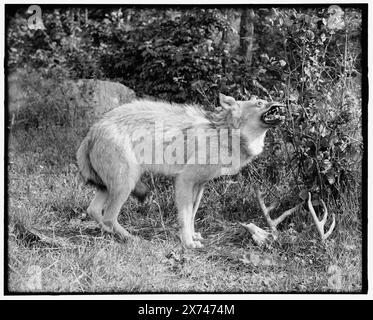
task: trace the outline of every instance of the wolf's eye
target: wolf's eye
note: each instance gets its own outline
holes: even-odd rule
[[[258,107],[263,107],[264,105],[265,104],[261,101],[258,101],[257,104]]]

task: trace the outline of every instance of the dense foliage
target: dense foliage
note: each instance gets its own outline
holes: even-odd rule
[[[286,102],[288,106],[289,117],[285,125],[270,135],[269,152],[277,157],[263,157],[258,165],[258,170],[275,183],[287,181],[294,190],[307,189],[338,197],[342,189],[360,181],[360,163],[362,151],[360,78],[362,61],[361,45],[360,41],[362,14],[358,8],[329,7],[297,9],[279,8],[254,9],[249,22],[255,31],[250,59],[242,55],[243,50],[238,47],[236,22],[243,10],[237,9],[196,8],[184,9],[127,8],[83,9],[79,8],[47,9],[42,12],[44,29],[30,30],[27,25],[28,13],[23,9],[8,15],[8,66],[11,71],[17,68],[31,69],[48,78],[50,74],[72,78],[97,78],[118,81],[134,89],[139,96],[148,95],[178,102],[197,102],[212,110],[215,106],[217,93],[221,91],[237,98],[245,98],[253,94]]]

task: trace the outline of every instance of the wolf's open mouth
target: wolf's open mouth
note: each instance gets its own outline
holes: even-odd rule
[[[280,104],[275,104],[277,105],[272,105],[269,110],[264,113],[263,113],[261,118],[264,123],[273,126],[275,126],[285,121],[285,106]]]

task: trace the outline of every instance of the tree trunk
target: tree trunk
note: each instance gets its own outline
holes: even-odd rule
[[[240,28],[240,52],[241,54],[245,59],[248,65],[251,65],[252,61],[252,54],[254,38],[254,22],[253,24],[254,13],[253,9],[243,9],[241,17]]]

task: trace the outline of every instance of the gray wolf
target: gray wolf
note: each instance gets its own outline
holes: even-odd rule
[[[279,103],[253,98],[246,101],[237,101],[232,97],[219,94],[220,106],[218,112],[205,112],[198,106],[173,104],[161,101],[138,100],[109,111],[100,121],[93,125],[77,151],[77,160],[80,172],[85,182],[97,186],[97,193],[87,209],[88,214],[95,219],[104,231],[116,234],[124,239],[132,237],[118,222],[117,218],[122,206],[131,193],[141,199],[145,197],[147,189],[141,181],[142,174],[148,171],[175,177],[175,198],[180,226],[180,238],[183,245],[188,248],[201,248],[202,235],[194,230],[194,220],[203,192],[205,184],[210,180],[219,176],[237,174],[240,168],[263,151],[265,134],[268,129],[284,121],[284,106]],[[201,140],[201,136],[208,137]]]

